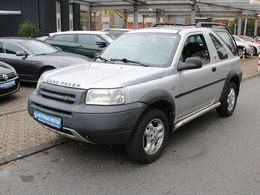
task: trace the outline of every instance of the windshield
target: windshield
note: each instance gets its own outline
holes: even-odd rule
[[[154,33],[130,33],[122,36],[112,43],[104,52],[101,57],[111,62],[115,63],[126,64],[130,64],[134,62],[138,65],[138,64],[152,67],[169,67],[173,58],[179,39],[179,35],[174,34]]]
[[[52,46],[47,44],[40,41],[32,40],[28,40],[30,41],[24,41],[22,44],[23,46],[29,50],[35,55],[40,55],[49,54],[53,53],[58,52],[58,48],[57,50],[56,48]]]

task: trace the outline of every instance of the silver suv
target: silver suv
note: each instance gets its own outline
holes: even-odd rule
[[[217,28],[173,26],[158,26],[153,28],[134,31],[125,34],[112,43],[95,62],[88,63],[46,72],[39,80],[37,88],[29,98],[28,108],[31,116],[45,127],[54,132],[71,139],[98,144],[125,144],[128,155],[133,159],[142,163],[150,163],[159,158],[165,147],[170,133],[192,120],[216,108],[220,116],[226,117],[232,115],[235,109],[242,75],[239,58],[234,40],[231,34],[223,28]]]

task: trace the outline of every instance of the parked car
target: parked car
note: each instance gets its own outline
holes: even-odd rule
[[[125,33],[131,31],[130,29],[122,29],[112,28],[108,28],[103,30],[105,32],[107,32],[116,38],[120,37],[121,36]]]
[[[255,51],[254,50],[252,43],[249,43],[236,35],[233,35],[234,38],[236,42],[238,48],[239,54],[239,55],[241,58],[244,54],[247,55],[253,56]]]
[[[260,53],[260,41],[258,44],[257,41],[252,38],[248,36],[240,36],[240,38],[252,45],[252,46],[254,49],[254,55],[258,55],[256,54]]]
[[[86,57],[79,55],[64,52],[60,51],[54,47],[46,43],[32,39],[20,38],[0,38],[0,60],[9,64],[14,67],[19,76],[22,81],[36,82],[42,73],[51,69],[60,68],[65,66],[78,64],[83,63],[90,61],[90,59]]]
[[[87,65],[81,65],[63,69],[55,70],[42,76],[38,84],[38,88],[30,96],[28,104],[29,114],[42,125],[54,132],[71,139],[99,144],[125,144],[128,155],[133,159],[142,163],[150,163],[159,158],[165,147],[171,131],[177,129],[192,120],[216,108],[220,116],[227,117],[233,114],[236,106],[242,75],[240,62],[232,35],[226,31],[228,38],[224,37],[226,41],[233,44],[228,46],[212,28],[196,27],[175,27],[143,29],[127,33],[112,43],[95,62]]]
[[[256,36],[255,39],[256,43],[260,44],[260,37],[258,36]]]
[[[109,33],[97,31],[69,31],[67,32],[63,32],[51,33],[49,38],[47,38],[46,42],[52,45],[60,48],[64,51],[79,54],[86,56],[90,58],[94,58],[95,57],[100,53],[110,44],[114,41],[114,37],[112,37]]]
[[[1,62],[0,63],[0,97],[6,96],[14,93],[18,91],[19,91],[20,85],[19,78],[14,68],[13,68],[9,65],[5,63]]]
[[[49,36],[43,36],[39,37],[36,37],[36,39],[42,41],[46,41]]]

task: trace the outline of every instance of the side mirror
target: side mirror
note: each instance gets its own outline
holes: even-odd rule
[[[99,48],[104,48],[108,45],[107,44],[106,42],[96,42],[97,45],[101,47]]]
[[[185,63],[180,63],[178,66],[177,70],[179,71],[186,70],[197,69],[202,68],[202,62],[199,58],[195,57],[189,57],[191,58],[187,58],[185,61]]]
[[[16,54],[16,56],[18,56],[26,58],[28,55],[25,51],[17,51]]]

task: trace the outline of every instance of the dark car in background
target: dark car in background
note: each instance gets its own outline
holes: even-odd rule
[[[0,38],[0,61],[5,62],[13,67],[16,71],[22,81],[32,82],[36,82],[42,73],[49,70],[66,66],[71,65],[81,64],[90,61],[90,59],[84,56],[79,55],[70,53],[64,52],[44,42],[32,39],[20,38]]]
[[[14,93],[18,91],[20,87],[19,78],[14,68],[13,68],[9,65],[5,63],[1,62],[0,63],[0,97],[6,96]]]
[[[44,41],[54,46],[58,47],[64,51],[78,54],[93,58],[104,50],[109,44],[113,42],[115,38],[108,33],[104,32],[96,31],[66,31],[68,32],[63,32],[51,33],[50,36]]]
[[[122,29],[112,28],[108,28],[103,30],[105,32],[107,32],[116,38],[120,37],[121,36],[125,33],[131,31],[130,29]]]

